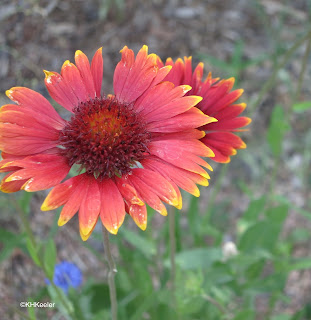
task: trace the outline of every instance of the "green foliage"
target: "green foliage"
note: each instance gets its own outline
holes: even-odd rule
[[[289,130],[289,126],[286,120],[283,108],[281,106],[277,105],[273,110],[271,117],[270,124],[270,125],[267,132],[267,140],[274,156],[279,157],[282,151],[282,146],[283,140],[285,133]]]
[[[303,102],[298,102],[293,105],[293,111],[298,113],[302,113],[310,109],[311,107],[311,101],[301,101]]]

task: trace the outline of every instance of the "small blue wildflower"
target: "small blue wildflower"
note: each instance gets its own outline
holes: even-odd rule
[[[64,261],[55,265],[53,280],[54,284],[59,287],[67,294],[70,286],[74,288],[76,288],[81,285],[82,281],[82,274],[79,268],[73,263],[67,262],[68,261]],[[50,284],[50,282],[47,278],[45,283]]]

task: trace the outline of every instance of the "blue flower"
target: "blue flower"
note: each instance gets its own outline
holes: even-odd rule
[[[54,284],[59,287],[67,294],[70,286],[74,288],[76,288],[81,285],[82,281],[82,274],[80,270],[74,263],[70,263],[70,262],[65,261],[55,265],[53,280]],[[46,284],[50,284],[50,280],[46,280]]]

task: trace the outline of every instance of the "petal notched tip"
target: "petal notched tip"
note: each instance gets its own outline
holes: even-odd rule
[[[120,51],[120,53],[123,53],[123,51],[129,50],[127,46],[125,45]]]
[[[49,206],[46,202],[45,200],[41,206],[40,210],[43,211],[50,211],[54,209],[54,208],[53,206]]]
[[[58,220],[58,226],[60,226],[60,227],[66,224],[70,219],[60,216]]]
[[[198,188],[195,190],[194,191],[192,194],[196,197],[200,197],[200,191]]]
[[[163,208],[159,211],[158,212],[163,216],[167,216],[167,214],[168,214],[165,206],[163,204]]]
[[[143,46],[140,50],[140,51],[144,51],[147,55],[148,53],[148,46],[147,45],[143,45]]]
[[[145,231],[147,227],[147,220],[143,222],[139,222],[135,220],[136,225],[143,231]]]
[[[86,55],[80,50],[76,50],[75,54],[75,58],[81,55],[84,55],[82,56]]]
[[[55,73],[50,71],[44,70],[43,71],[45,75],[46,79],[53,76],[54,74]]]
[[[108,229],[107,227],[107,229],[111,234],[116,235],[118,233],[119,227],[116,226]]]
[[[6,96],[10,99],[13,100],[13,98],[12,94],[14,90],[14,88],[12,88],[10,89],[5,91]]]
[[[182,85],[179,87],[181,87],[184,93],[185,94],[191,90],[193,88],[189,85]],[[201,98],[200,102],[203,98],[201,97],[199,97],[197,98]]]
[[[67,66],[71,66],[72,65],[69,60],[67,60],[63,63],[62,68],[62,69],[66,67]]]
[[[83,231],[80,227],[80,234],[81,238],[83,241],[87,241],[90,236],[92,233],[93,229],[88,233],[83,233]]]
[[[180,210],[182,209],[182,199],[180,199],[178,203],[175,207]]]

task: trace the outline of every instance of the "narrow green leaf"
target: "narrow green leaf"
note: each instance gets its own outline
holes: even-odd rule
[[[45,246],[44,251],[44,257],[43,259],[47,274],[48,277],[51,278],[53,277],[55,264],[56,264],[57,253],[55,244],[53,239],[49,239]]]
[[[37,266],[41,267],[41,265],[38,254],[38,249],[34,247],[30,239],[28,237],[26,240],[26,246],[31,257],[34,262]]]
[[[299,258],[294,260],[292,264],[289,264],[288,269],[288,271],[297,270],[310,269],[311,267],[311,257],[306,257],[308,258]]]
[[[311,108],[311,101],[301,101],[303,102],[298,102],[293,105],[293,111],[299,113],[305,112],[306,111]]]
[[[2,246],[2,248],[0,252],[0,262],[3,261],[10,256],[13,251],[16,247],[22,247],[23,239],[23,235],[19,234],[16,234],[7,230],[3,228],[0,228],[0,242]]]
[[[247,309],[249,310],[244,310],[237,313],[234,319],[235,320],[250,320],[255,319],[255,314],[254,310],[251,310]]]
[[[202,268],[204,269],[208,268],[215,262],[221,260],[222,256],[222,252],[220,248],[197,248],[195,249],[182,251],[176,255],[176,264],[183,270],[190,270]],[[169,266],[168,261],[166,261],[164,265]]]
[[[279,105],[277,105],[273,110],[271,117],[270,124],[267,133],[267,140],[272,152],[274,156],[278,157],[281,154],[282,150],[282,146],[283,138],[286,132],[289,128],[289,126],[287,120],[286,120],[283,108]]]
[[[123,227],[120,231],[120,232],[125,239],[127,241],[132,245],[135,247],[143,254],[148,258],[150,258],[154,255],[156,254],[156,248],[154,243],[146,239],[138,234],[124,228]]]
[[[30,307],[28,309],[27,307],[28,314],[31,320],[36,320],[36,317],[35,312],[36,308]],[[35,302],[34,299],[30,298],[29,298],[25,301],[30,302]]]
[[[243,216],[243,220],[251,221],[252,222],[257,220],[260,214],[262,214],[264,210],[264,208],[266,201],[266,197],[264,196],[258,199],[255,199],[251,201],[248,208],[245,212]]]
[[[61,289],[57,289],[51,285],[48,285],[47,288],[52,301],[55,302],[55,307],[67,318],[65,319],[69,319],[69,315],[74,313],[74,307],[72,303],[67,296]]]

